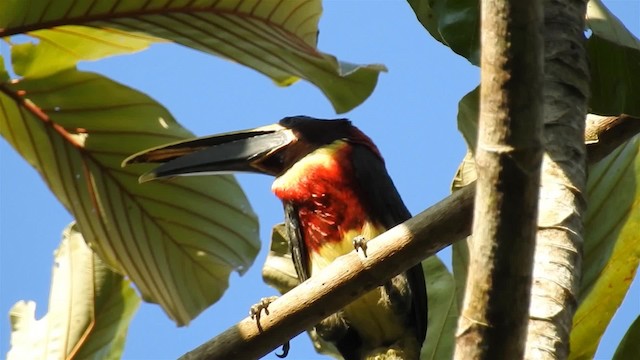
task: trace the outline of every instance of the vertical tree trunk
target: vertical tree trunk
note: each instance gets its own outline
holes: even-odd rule
[[[478,176],[474,213],[473,240],[470,244],[470,262],[463,308],[459,319],[455,355],[455,359],[518,359],[524,356],[537,221],[538,192],[540,184],[542,113],[543,58],[542,53],[542,9],[540,1],[494,0],[481,2],[481,87],[479,135],[475,156]]]
[[[569,352],[569,335],[576,303],[580,275],[583,238],[582,216],[585,209],[586,176],[584,130],[589,88],[589,75],[586,57],[584,32],[586,0],[546,0],[544,4],[545,27],[544,32],[545,61],[544,94],[544,137],[545,155],[540,196],[537,244],[535,257],[529,327],[525,357],[532,359],[565,359]]]

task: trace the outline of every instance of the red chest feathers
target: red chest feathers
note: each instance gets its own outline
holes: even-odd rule
[[[350,146],[343,142],[338,142],[326,147],[315,151],[299,161],[286,172],[275,180],[272,189],[278,198],[285,202],[293,203],[298,210],[304,241],[310,250],[317,249],[324,243],[341,241],[344,233],[350,230],[361,231],[364,224],[368,219],[356,190],[357,185],[355,179],[350,158]]]

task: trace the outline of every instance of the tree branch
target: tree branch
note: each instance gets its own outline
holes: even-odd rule
[[[262,333],[258,330],[255,320],[247,317],[221,334],[182,356],[182,360],[259,358],[301,332],[313,326],[330,314],[337,311],[364,293],[447,246],[470,235],[475,183],[463,188],[411,219],[368,242],[368,259],[355,252],[341,257],[321,272],[282,296],[270,305],[268,315],[261,316]],[[600,143],[594,143],[594,148],[613,149],[608,143],[620,144],[640,132],[640,126],[634,132],[623,133],[624,141],[600,136]],[[594,122],[589,125],[597,135],[601,131],[614,131],[603,126],[601,122]],[[627,122],[636,122],[640,119],[629,117],[612,126],[628,126]]]
[[[524,355],[537,222],[537,211],[542,155],[542,82],[543,77],[542,36],[542,7],[539,1],[496,0],[481,2],[481,74],[479,136],[475,155],[477,179],[472,240],[469,244],[471,249],[465,296],[458,324],[455,354],[455,359],[520,359]]]
[[[569,336],[576,307],[581,270],[583,237],[583,216],[586,205],[585,195],[586,187],[586,154],[584,141],[585,121],[589,91],[589,71],[587,63],[584,37],[586,0],[545,0],[544,5],[545,24],[544,29],[545,53],[544,102],[544,141],[545,155],[540,193],[537,241],[531,295],[530,317],[525,358],[538,359],[566,359],[569,353]]]
[[[372,290],[390,278],[406,270],[450,244],[453,239],[462,239],[470,233],[474,188],[468,187],[455,193],[416,216],[367,242],[367,257],[354,251],[338,258],[328,267],[282,296],[268,306],[269,314],[260,318],[261,331],[259,331],[255,320],[246,318],[215,338],[184,355],[181,359],[242,359],[259,358],[304,330],[312,327],[321,320],[336,312],[366,292]]]

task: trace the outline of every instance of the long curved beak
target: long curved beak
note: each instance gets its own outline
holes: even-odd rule
[[[291,130],[280,125],[276,124],[254,129],[239,131],[204,137],[178,142],[150,149],[134,154],[123,161],[122,166],[138,163],[163,163],[153,170],[142,175],[139,179],[140,183],[155,179],[175,176],[201,174],[217,174],[233,172],[253,172],[266,173],[263,169],[254,166],[255,162],[290,144],[295,138]]]

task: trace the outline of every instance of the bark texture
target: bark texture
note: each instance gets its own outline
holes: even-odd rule
[[[582,216],[585,210],[586,172],[586,160],[584,138],[589,86],[589,74],[586,56],[584,30],[585,23],[586,1],[578,0],[545,0],[544,5],[544,69],[544,140],[545,154],[540,195],[537,243],[534,266],[530,319],[525,357],[529,359],[566,359],[569,352],[569,335],[577,301],[577,291],[580,279],[583,238]]]
[[[542,10],[540,1],[495,0],[481,2],[481,77],[479,133],[475,155],[478,178],[476,188],[473,231],[473,241],[469,243],[470,262],[462,311],[458,324],[455,359],[518,359],[524,356],[537,221],[538,191],[540,186],[542,111],[543,58],[542,53]]]

